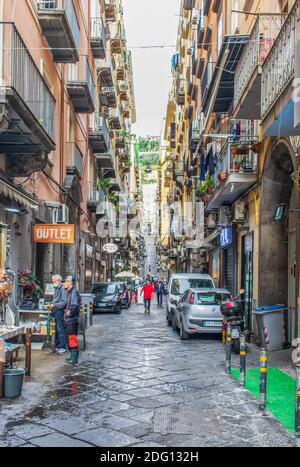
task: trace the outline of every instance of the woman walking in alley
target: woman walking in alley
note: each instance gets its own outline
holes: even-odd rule
[[[144,295],[144,299],[145,313],[150,313],[151,309],[151,302],[154,291],[154,288],[149,279],[147,279],[146,283],[142,289],[141,292],[141,296],[142,294]]]

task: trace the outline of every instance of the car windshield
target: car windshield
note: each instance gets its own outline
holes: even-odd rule
[[[172,283],[171,294],[177,296],[181,296],[186,290],[191,289],[198,289],[205,288],[207,289],[214,288],[214,286],[213,282],[209,279],[199,279],[195,278],[187,279],[174,279]]]
[[[116,286],[113,284],[97,284],[92,287],[92,289],[91,293],[93,294],[97,294],[112,295],[114,294],[116,290]]]
[[[197,303],[203,305],[221,305],[229,301],[231,297],[229,293],[210,292],[208,293],[197,293]]]

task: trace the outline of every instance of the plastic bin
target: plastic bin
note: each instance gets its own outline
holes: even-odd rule
[[[254,313],[255,314],[258,328],[260,344],[263,347],[268,351],[275,351],[282,350],[285,348],[287,341],[286,316],[287,312],[287,307],[282,305],[275,306],[269,306],[265,307],[257,308]]]
[[[21,396],[22,389],[24,377],[26,371],[22,369],[13,369],[9,370],[5,370],[4,373],[4,397],[14,399],[12,398],[17,398]]]

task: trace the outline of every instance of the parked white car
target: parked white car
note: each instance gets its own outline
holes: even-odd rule
[[[211,276],[204,274],[189,274],[173,274],[170,279],[168,286],[168,294],[166,308],[166,318],[169,325],[171,326],[174,319],[173,317],[178,303],[181,297],[186,290],[193,289],[211,289],[216,287]]]
[[[180,329],[180,338],[183,340],[187,340],[191,334],[222,334],[222,329],[223,317],[221,311],[221,306],[232,299],[230,292],[224,289],[190,289],[185,292],[179,301],[173,316],[172,326],[174,330]]]

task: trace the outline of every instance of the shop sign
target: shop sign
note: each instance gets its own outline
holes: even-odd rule
[[[105,244],[103,247],[103,251],[109,254],[113,254],[117,252],[118,250],[118,246],[114,244],[110,243],[109,244]]]
[[[220,244],[222,248],[225,248],[230,246],[233,242],[232,228],[231,227],[227,227],[222,230],[220,238]]]
[[[90,258],[93,258],[93,254],[94,250],[92,246],[88,245],[86,245],[86,256]]]
[[[51,225],[43,224],[39,225],[34,225],[33,232],[33,239],[34,243],[59,244],[74,244],[75,238],[75,226],[66,224]]]

